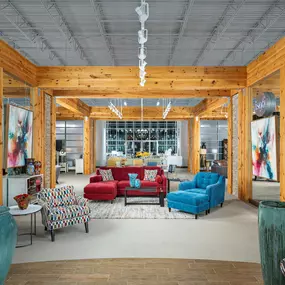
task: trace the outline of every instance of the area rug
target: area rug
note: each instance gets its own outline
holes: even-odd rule
[[[178,211],[173,209],[170,213],[165,199],[165,207],[161,207],[158,205],[130,205],[124,206],[124,197],[117,197],[112,205],[109,201],[90,201],[89,205],[91,212],[91,218],[94,219],[193,219],[196,217],[194,215]],[[128,198],[128,202],[143,202],[156,203],[159,198],[139,197],[134,197],[132,198]]]

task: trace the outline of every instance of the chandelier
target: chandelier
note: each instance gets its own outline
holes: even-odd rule
[[[140,45],[139,50],[138,48],[139,67],[140,86],[144,86],[146,82],[145,76],[146,76],[145,68],[147,64],[145,60],[147,55],[147,48],[144,46],[148,39],[148,31],[145,27],[145,23],[149,16],[149,4],[144,1],[146,0],[141,0],[141,6],[137,7],[135,10],[139,17],[139,20],[141,24],[141,28],[138,32],[138,42]]]

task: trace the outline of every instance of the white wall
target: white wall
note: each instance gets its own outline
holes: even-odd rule
[[[106,121],[97,120],[96,123],[96,166],[105,166],[106,164]]]
[[[179,153],[183,158],[183,167],[187,167],[188,165],[188,121],[185,120],[183,121],[178,122],[178,132],[180,133],[179,136],[178,141],[179,139],[178,144],[180,144],[180,153]]]

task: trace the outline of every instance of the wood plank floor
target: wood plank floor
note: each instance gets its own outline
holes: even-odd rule
[[[251,285],[263,284],[260,265],[252,263],[247,263],[216,261],[197,260],[175,259],[94,259],[90,260],[79,260],[65,261],[43,262],[19,264],[12,265],[5,285],[37,285],[41,284],[60,285],[152,285]]]

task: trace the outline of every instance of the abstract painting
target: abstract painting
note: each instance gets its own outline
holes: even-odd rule
[[[278,180],[277,157],[277,148],[276,117],[275,116],[267,118],[261,119],[252,122],[251,125],[252,147],[252,152],[253,174],[254,176],[261,177],[273,180]]]
[[[7,168],[20,167],[25,166],[25,158],[32,158],[32,151],[33,129],[33,112],[27,110],[22,108],[11,105],[8,105],[8,117],[7,140]]]

